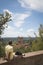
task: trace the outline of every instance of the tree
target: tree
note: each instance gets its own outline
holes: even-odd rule
[[[39,50],[43,50],[43,24],[40,24],[39,31],[39,37],[40,35],[39,42]]]
[[[40,23],[39,31],[39,35],[42,39],[43,35],[43,25],[41,24]]]
[[[11,14],[9,12],[5,11],[4,13],[0,14],[0,36],[1,38],[1,33],[2,35],[4,28],[5,30],[5,26],[4,26],[7,22],[11,21]]]
[[[34,33],[36,37],[34,41],[33,39],[32,46],[32,51],[34,51],[43,50],[43,25],[41,24],[40,23],[39,32],[39,37],[37,37],[36,33]],[[36,43],[36,41],[37,41],[37,42]]]
[[[4,28],[5,30],[5,24],[10,21],[11,21],[11,14],[9,12],[5,11],[4,13],[0,14],[0,57],[5,55],[4,52],[4,48],[3,39],[1,39],[1,35],[2,35]]]

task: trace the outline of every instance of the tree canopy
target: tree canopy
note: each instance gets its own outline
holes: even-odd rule
[[[8,22],[11,21],[11,14],[9,12],[5,11],[4,13],[0,14],[0,37],[5,27],[4,25]]]
[[[43,25],[41,24],[40,23],[39,32],[40,37],[43,37]]]

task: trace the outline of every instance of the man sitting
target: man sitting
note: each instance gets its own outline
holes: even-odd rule
[[[14,53],[13,50],[12,41],[9,41],[8,45],[5,46],[5,52],[6,58],[9,62],[9,60],[13,60],[15,56],[16,57],[22,57],[26,54],[22,54],[22,53],[18,51]]]
[[[8,45],[5,46],[5,51],[6,59],[8,60],[12,60],[14,57],[15,53],[13,51],[12,41],[9,41]]]

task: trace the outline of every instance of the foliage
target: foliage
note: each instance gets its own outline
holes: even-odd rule
[[[11,21],[10,17],[11,19],[11,14],[9,14],[6,10],[4,13],[0,14],[0,35],[1,35],[5,27],[5,24],[10,21]]]
[[[39,37],[35,38],[37,39],[33,41],[32,44],[32,51],[34,51],[43,50],[43,25],[41,24],[40,23],[39,32]],[[36,41],[37,41],[37,42],[36,43]]]
[[[4,45],[2,38],[1,40],[1,33],[2,35],[4,28],[5,30],[5,24],[10,21],[11,21],[10,17],[11,19],[11,14],[9,14],[6,10],[4,13],[0,14],[0,57],[5,55],[4,51],[4,47],[5,43]]]
[[[31,52],[34,51],[43,50],[43,26],[42,24],[39,28],[39,37],[36,36],[32,41],[31,38],[24,43],[28,43],[28,46],[24,46],[21,44],[17,44],[17,42],[15,40],[13,43],[14,48],[14,52],[19,51],[23,53]],[[6,44],[5,43],[7,42],[2,42],[4,43],[0,42],[0,57],[5,55],[4,52],[4,47]],[[36,34],[35,33],[35,35],[36,35]]]
[[[30,46],[29,48],[28,46],[25,50],[25,48],[21,46],[20,48],[15,48],[17,49],[14,48],[15,53],[17,51],[23,52],[21,53],[31,52]]]
[[[0,42],[0,57],[1,57],[5,56],[4,45],[3,47],[2,42]]]
[[[39,35],[41,38],[42,40],[43,38],[43,25],[41,24],[40,23],[39,31]]]
[[[36,44],[36,41],[33,41],[32,46],[32,51],[38,51],[39,50],[38,45],[38,41]]]

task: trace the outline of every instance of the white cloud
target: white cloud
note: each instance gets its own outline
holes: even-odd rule
[[[25,33],[24,33],[23,28],[21,26],[25,23],[25,19],[30,16],[31,14],[26,14],[26,13],[23,13],[21,14],[21,13],[15,13],[15,14],[9,11],[9,10],[4,10],[5,13],[7,11],[8,13],[12,15],[12,18],[11,18],[13,23],[13,26],[12,25],[10,26],[8,22],[8,28],[5,28],[5,30],[4,30],[4,34],[2,34],[2,37],[17,37],[17,36],[26,36]],[[5,26],[6,27],[6,25]],[[14,27],[13,27],[14,26]]]
[[[23,21],[17,21],[13,24],[17,27],[21,27],[21,25],[25,22]]]
[[[20,14],[15,14],[15,16],[13,16],[14,25],[17,27],[21,27],[23,23],[24,23],[26,18],[31,15],[29,14],[22,14],[18,13]]]
[[[23,28],[20,28],[21,33],[23,30]]]
[[[28,29],[27,32],[34,32],[34,29]]]
[[[18,0],[19,4],[20,3],[22,7],[28,8],[33,10],[37,10],[38,11],[43,12],[43,0]]]
[[[28,29],[26,33],[28,36],[33,37],[39,36],[39,35],[38,31],[36,31],[33,29]],[[35,33],[35,34],[34,35],[34,33]]]
[[[23,30],[21,27],[19,31],[17,31],[14,27],[11,26],[8,26],[8,28],[5,28],[5,30],[4,30],[4,34],[2,34],[2,37],[18,37],[18,36],[24,36],[24,32],[22,30]],[[22,32],[21,32],[22,31]]]
[[[21,29],[20,27],[19,31],[14,28],[15,27],[9,26],[7,26],[9,27],[4,30],[4,34],[2,34],[2,37],[16,37],[21,36],[26,37],[30,36],[31,37],[35,37],[34,31],[38,37],[39,36],[39,32],[37,30],[36,33],[34,29],[28,29],[28,30],[24,32],[22,27]]]
[[[29,11],[28,15],[27,13],[14,13],[6,9],[3,10],[4,13],[7,12],[10,14],[11,14],[12,17],[11,18],[15,27],[21,27],[22,25],[25,21],[25,19],[31,15]]]
[[[15,34],[15,29],[13,27],[9,26],[7,27],[9,28],[5,28],[4,33],[2,36],[3,37],[13,37]]]
[[[26,33],[28,36],[34,37],[34,30],[32,29],[28,29]]]

